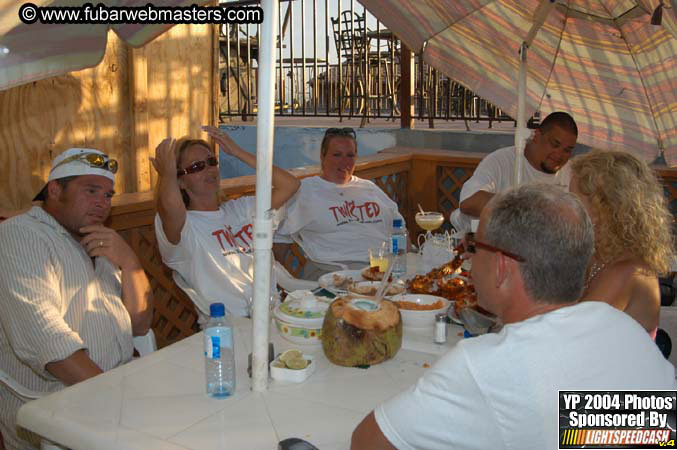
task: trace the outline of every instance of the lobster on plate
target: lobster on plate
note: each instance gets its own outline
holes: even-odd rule
[[[452,300],[470,290],[472,286],[468,278],[456,274],[463,263],[463,259],[460,257],[462,246],[457,252],[457,256],[452,260],[439,267],[435,268],[426,274],[416,276],[408,281],[408,289],[413,293],[436,295]]]

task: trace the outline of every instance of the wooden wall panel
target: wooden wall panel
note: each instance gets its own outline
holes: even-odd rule
[[[150,154],[154,154],[156,146],[167,136],[178,137],[189,135],[203,138],[207,136],[199,129],[203,125],[212,123],[212,97],[213,93],[211,72],[213,60],[210,55],[213,50],[212,32],[216,28],[203,25],[180,25],[173,28],[145,47],[148,70],[148,90],[147,95],[148,117],[148,143]],[[156,177],[155,170],[151,170],[151,184],[155,185]]]
[[[120,158],[122,149],[129,148],[128,116],[121,113],[121,105],[127,102],[128,91],[126,69],[125,46],[115,35],[110,34],[105,58],[97,67],[43,80],[0,92],[0,152],[0,208],[19,208],[27,206],[47,178],[52,158],[71,146],[89,146],[98,148]],[[120,185],[125,186],[125,176],[123,172]],[[117,191],[125,192],[124,188]]]
[[[148,73],[147,56],[146,47],[136,49],[130,49],[129,60],[129,79],[131,91],[130,95],[129,114],[131,121],[130,133],[132,146],[135,150],[134,154],[135,164],[128,164],[136,184],[134,191],[141,192],[151,189],[151,171],[153,170],[149,161],[150,152],[148,136]]]
[[[148,159],[161,139],[169,135],[178,136],[188,134],[204,136],[200,131],[200,125],[215,123],[214,100],[215,65],[213,56],[215,27],[207,25],[178,25],[141,49],[133,49],[120,40],[114,32],[109,32],[107,49],[103,61],[96,67],[23,85],[0,93],[0,211],[9,211],[27,207],[48,176],[52,158],[68,148],[77,146],[97,148],[118,159],[121,167],[116,179],[116,191],[120,193],[138,192],[151,189],[154,184],[155,174]]]

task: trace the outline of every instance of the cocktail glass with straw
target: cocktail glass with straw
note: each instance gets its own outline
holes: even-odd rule
[[[429,212],[421,211],[416,213],[415,218],[416,223],[422,228],[427,231],[425,235],[419,235],[417,242],[420,248],[422,247],[423,243],[432,238],[432,231],[439,228],[444,221],[444,217],[442,213],[436,212]],[[421,237],[423,237],[423,241],[421,241]]]

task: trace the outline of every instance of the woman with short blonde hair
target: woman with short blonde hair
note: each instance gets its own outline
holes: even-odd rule
[[[581,300],[604,301],[624,311],[634,318],[653,335],[657,327],[660,308],[660,292],[657,276],[669,272],[674,252],[674,244],[672,232],[673,217],[668,209],[662,186],[654,172],[647,164],[628,153],[616,151],[596,151],[577,157],[572,162],[572,174],[570,190],[579,196],[591,217],[595,231],[595,252],[588,272],[586,284]]]

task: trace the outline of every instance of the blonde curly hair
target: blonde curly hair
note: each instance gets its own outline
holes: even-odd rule
[[[603,262],[610,262],[629,253],[643,261],[651,272],[656,275],[669,272],[674,252],[674,243],[672,231],[673,217],[668,208],[663,189],[654,172],[647,164],[626,152],[595,150],[587,154],[576,157],[572,162],[572,183],[576,181],[578,189],[586,198],[593,209],[596,253],[598,259]]]

